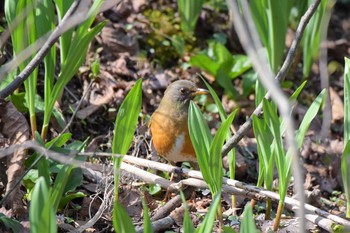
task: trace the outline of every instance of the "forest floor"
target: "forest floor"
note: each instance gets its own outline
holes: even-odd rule
[[[63,114],[68,120],[72,113],[71,108],[76,106],[83,93],[88,92],[70,129],[74,139],[83,141],[89,138],[89,145],[84,152],[111,152],[114,124],[118,109],[124,98],[138,78],[143,78],[143,94],[142,111],[133,145],[130,150],[131,155],[167,163],[158,157],[151,145],[151,138],[147,125],[149,118],[158,105],[167,86],[173,81],[179,79],[187,79],[196,82],[198,86],[205,87],[199,78],[196,73],[201,73],[214,89],[220,98],[227,112],[240,108],[233,125],[236,130],[242,125],[255,108],[253,92],[243,95],[243,82],[241,78],[234,79],[234,83],[240,95],[235,99],[229,98],[221,87],[215,82],[215,78],[196,68],[185,69],[192,53],[205,49],[213,35],[226,35],[227,40],[226,47],[234,54],[244,54],[236,36],[227,24],[228,20],[227,11],[218,11],[205,6],[197,24],[195,39],[189,52],[180,57],[172,46],[168,45],[169,34],[176,34],[179,30],[179,22],[176,10],[176,4],[172,1],[159,1],[129,0],[99,16],[98,21],[106,20],[107,24],[89,50],[86,63],[80,70],[79,74],[68,84],[60,106]],[[350,6],[337,3],[330,22],[327,42],[330,77],[330,95],[332,103],[332,121],[330,131],[325,139],[319,138],[323,119],[318,116],[312,123],[306,137],[301,153],[305,180],[304,187],[310,194],[307,202],[321,209],[345,218],[346,203],[342,185],[340,163],[344,146],[343,139],[343,120],[344,116],[343,95],[343,76],[344,58],[350,54]],[[145,197],[152,217],[164,203],[165,191],[157,186],[145,184],[127,173],[123,173],[120,189],[121,202],[134,222],[135,226],[142,225],[143,220],[141,198]],[[76,190],[85,193],[86,197],[73,200],[62,213],[62,216],[68,216],[77,224],[82,225],[96,213],[104,197],[103,193],[95,190],[101,190],[101,184],[84,171],[84,183]],[[257,181],[258,158],[256,144],[252,129],[240,143],[237,149],[236,180],[255,185]],[[294,115],[298,126],[308,107],[321,90],[318,62],[314,62],[312,72],[294,110]],[[194,224],[200,223],[212,201],[208,190],[198,189],[191,194],[190,209]],[[243,196],[237,196],[237,217],[230,216],[231,196],[223,193],[222,202],[226,225],[239,229],[239,217],[250,198]],[[213,133],[221,121],[211,98],[197,100],[199,105],[205,114]],[[112,228],[112,213],[110,207],[88,232],[110,232]],[[103,179],[107,176],[103,169],[110,163],[110,159],[93,157],[87,163],[90,170],[100,175]],[[284,90],[289,94],[305,80],[299,66],[295,65],[288,75],[286,80],[296,85]],[[257,202],[254,211],[259,228],[264,231],[271,226],[272,221],[263,219],[265,202]],[[285,210],[284,226],[279,232],[296,232],[295,222],[289,223],[294,215],[292,211]],[[89,68],[92,62],[97,60],[100,62],[100,74],[89,89]],[[312,224],[308,226],[308,232],[325,232],[320,228]],[[293,31],[289,30],[286,42],[288,47],[293,37]],[[179,232],[181,228],[175,223],[169,230]],[[52,136],[61,129],[52,127]],[[66,232],[64,224],[60,224],[60,232]],[[277,209],[277,202],[273,202],[273,210]]]

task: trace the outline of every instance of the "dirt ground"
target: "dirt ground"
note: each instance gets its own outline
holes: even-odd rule
[[[250,94],[247,98],[241,95],[235,100],[230,99],[212,77],[196,68],[182,69],[191,56],[190,52],[180,57],[168,46],[160,44],[168,39],[165,30],[156,27],[158,22],[154,21],[157,16],[165,25],[178,24],[170,15],[176,15],[176,3],[172,1],[159,1],[129,0],[99,16],[98,21],[107,20],[106,26],[90,48],[85,66],[80,69],[80,73],[69,83],[62,99],[61,110],[67,120],[72,114],[71,108],[76,106],[83,93],[89,92],[70,129],[74,139],[82,141],[89,137],[89,144],[85,152],[110,152],[115,118],[119,107],[124,98],[137,79],[143,78],[143,95],[142,112],[132,148],[129,152],[138,157],[165,162],[157,156],[150,143],[151,139],[147,125],[150,116],[158,105],[167,86],[173,81],[179,79],[189,79],[203,86],[196,74],[201,73],[217,92],[228,113],[238,106],[240,110],[233,124],[236,130],[254,110],[254,100]],[[330,23],[327,42],[330,79],[330,95],[332,103],[332,122],[330,132],[325,140],[319,137],[322,123],[322,119],[319,115],[313,122],[307,135],[301,153],[305,178],[305,189],[311,193],[308,200],[310,204],[336,215],[345,217],[345,198],[342,185],[340,163],[340,159],[343,149],[343,76],[344,58],[350,55],[350,4],[336,3]],[[120,190],[121,201],[137,227],[143,223],[141,196],[144,196],[153,216],[164,203],[165,191],[153,185],[145,185],[127,173],[123,173]],[[214,10],[207,6],[201,14],[196,29],[196,40],[190,45],[194,47],[189,50],[193,53],[205,49],[207,45],[206,41],[215,33],[227,34],[227,46],[233,54],[243,53],[238,41],[227,24],[228,20],[227,12]],[[72,201],[61,214],[74,220],[75,224],[84,224],[98,209],[104,197],[104,193],[95,193],[101,189],[99,181],[92,178],[84,171],[84,181],[79,190],[88,196]],[[256,143],[251,130],[240,143],[237,152],[236,179],[251,184],[256,184],[258,167]],[[294,111],[297,124],[306,112],[307,107],[321,90],[318,62],[315,62],[307,84]],[[189,203],[194,224],[201,222],[211,203],[211,197],[208,191],[198,189],[193,192]],[[102,218],[86,232],[108,232],[112,231],[111,209],[104,212]],[[207,107],[214,101],[208,99],[198,102],[209,122],[209,126],[215,131],[219,123],[218,113]],[[258,201],[254,211],[259,228],[263,230],[271,226],[271,221],[263,220],[264,203]],[[104,165],[111,163],[106,158],[93,158],[88,165],[105,180]],[[92,61],[100,60],[100,74],[89,91],[89,68]],[[296,232],[291,211],[286,210],[285,229],[280,232]],[[300,85],[303,80],[298,67],[291,71],[286,79]],[[237,215],[241,214],[246,203],[250,201],[246,196],[237,197]],[[231,196],[223,194],[223,212],[230,216]],[[226,217],[225,224],[237,229],[239,224],[238,218]],[[242,81],[239,77],[233,82],[242,95]],[[323,232],[323,230],[311,224],[307,229],[311,232]],[[53,124],[51,133],[54,137],[60,129]],[[180,225],[174,224],[170,230],[180,232]],[[65,223],[61,223],[59,232],[66,232]],[[277,203],[273,203],[273,210],[277,210]],[[79,212],[73,209],[80,205]],[[169,26],[168,31],[177,30]],[[288,38],[294,35],[290,32],[287,39],[288,46]]]

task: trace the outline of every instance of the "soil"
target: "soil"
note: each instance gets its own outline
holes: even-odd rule
[[[228,112],[238,107],[239,111],[234,123],[234,128],[238,129],[252,112],[255,106],[253,94],[243,97],[242,78],[233,80],[240,94],[234,101],[228,97],[222,87],[216,83],[214,77],[195,68],[184,69],[191,55],[206,48],[208,39],[214,34],[224,33],[227,37],[227,47],[234,54],[242,54],[243,51],[235,35],[227,24],[228,16],[226,10],[218,10],[207,7],[203,9],[196,27],[195,40],[189,38],[190,48],[180,57],[171,46],[166,47],[165,42],[169,42],[169,36],[165,33],[177,33],[179,29],[170,25],[178,25],[176,1],[162,1],[128,0],[100,15],[96,21],[107,20],[106,26],[90,47],[85,64],[68,85],[60,103],[60,109],[67,121],[84,92],[88,93],[70,128],[74,140],[85,140],[89,138],[86,152],[111,152],[114,122],[119,108],[124,98],[135,82],[142,77],[143,83],[143,94],[142,111],[132,147],[129,152],[134,156],[167,163],[157,156],[151,145],[151,137],[147,126],[149,118],[158,105],[167,86],[176,79],[190,79],[200,86],[205,86],[196,74],[200,72],[216,91]],[[308,199],[309,203],[321,209],[344,218],[346,206],[341,176],[340,161],[344,146],[343,137],[343,120],[344,116],[343,95],[343,80],[344,58],[350,55],[350,4],[338,2],[334,8],[328,31],[328,37],[326,45],[328,49],[328,67],[330,74],[330,96],[332,104],[332,118],[329,134],[324,138],[320,138],[322,123],[321,114],[314,120],[308,132],[301,152],[305,181],[304,188],[312,194]],[[60,232],[68,232],[71,226],[83,225],[96,213],[106,195],[103,191],[102,181],[88,175],[88,171],[92,171],[104,181],[111,181],[111,174],[106,174],[106,164],[110,164],[110,159],[94,157],[88,160],[88,170],[84,170],[84,182],[77,190],[85,193],[86,197],[72,200],[59,215],[72,219],[72,223],[68,223],[65,217],[59,225]],[[157,186],[145,184],[140,180],[127,173],[123,173],[120,186],[120,200],[136,226],[142,226],[143,216],[141,197],[145,199],[149,207],[151,216],[155,215],[164,202],[166,190],[161,190]],[[239,144],[237,151],[236,179],[252,185],[257,183],[258,165],[256,144],[252,129]],[[313,64],[312,74],[307,78],[308,82],[294,110],[297,126],[311,103],[321,90],[318,61]],[[206,190],[198,189],[191,193],[189,201],[192,219],[195,225],[201,222],[213,199]],[[224,193],[222,202],[226,225],[238,230],[244,206],[251,200],[247,197],[237,196],[237,217],[232,217],[231,197]],[[111,203],[101,218],[85,232],[113,232]],[[213,101],[208,99],[197,101],[203,110],[213,134],[220,122],[216,111],[206,111]],[[272,226],[272,221],[263,220],[265,202],[257,202],[254,211],[258,227],[263,231]],[[296,221],[291,210],[286,210],[281,232],[296,232]],[[297,64],[286,79],[300,85],[304,79]],[[89,89],[91,63],[98,60],[100,64],[100,73]],[[158,28],[152,13],[159,13],[159,19],[171,28],[166,29]],[[309,222],[307,232],[326,232],[319,227]],[[50,131],[50,137],[57,135],[62,129],[54,122]],[[173,224],[168,230],[180,232],[181,221]],[[273,210],[277,210],[277,203],[273,203]],[[285,90],[290,94],[292,90]]]

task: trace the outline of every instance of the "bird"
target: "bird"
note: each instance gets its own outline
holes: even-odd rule
[[[190,164],[197,163],[196,154],[191,141],[188,129],[188,113],[190,101],[194,99],[195,96],[209,93],[209,91],[205,89],[199,88],[192,82],[187,80],[179,80],[172,83],[168,86],[160,103],[159,106],[151,116],[149,127],[154,147],[158,154],[172,164],[176,164],[178,162],[190,162]]]

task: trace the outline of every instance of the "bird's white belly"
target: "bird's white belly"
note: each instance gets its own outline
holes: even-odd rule
[[[174,145],[166,157],[168,159],[166,160],[177,162],[187,161],[191,161],[192,160],[191,155],[189,155],[182,153],[183,148],[185,143],[185,133],[181,133],[177,138]]]

